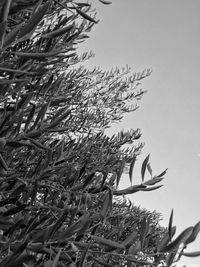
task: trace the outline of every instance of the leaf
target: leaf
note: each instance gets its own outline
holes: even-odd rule
[[[103,205],[101,211],[102,212],[100,212],[104,219],[110,211],[111,209],[112,211],[112,194],[110,189],[106,194],[104,200]]]
[[[59,239],[61,240],[65,240],[66,238],[71,237],[76,231],[77,233],[79,229],[80,231],[81,226],[80,223],[75,223],[73,224],[67,228],[59,235]]]
[[[121,178],[126,162],[125,158],[124,157],[121,162],[121,163],[118,173],[117,171],[117,176],[116,187],[117,189],[120,181],[120,179]]]
[[[71,110],[67,110],[66,112],[56,119],[52,120],[50,124],[47,128],[48,129],[54,128],[56,126],[62,121],[68,117],[71,113]]]
[[[141,249],[141,242],[140,241],[136,241],[133,245],[131,245],[128,251],[128,254],[134,255],[138,254],[136,253],[139,252]]]
[[[65,27],[61,28],[58,29],[47,33],[42,35],[43,38],[55,38],[64,34],[67,32],[71,31],[74,27],[74,23]]]
[[[32,145],[31,144],[36,148],[44,150],[52,150],[50,148],[33,139],[32,138],[28,138],[27,136],[27,139],[31,142],[28,144]]]
[[[34,53],[28,52],[30,53],[20,52],[14,52],[15,55],[20,56],[24,58],[39,60],[46,59],[44,58],[52,57],[56,56],[60,54],[63,54],[69,51],[67,50],[55,50],[57,51],[46,52]]]
[[[33,95],[33,93],[28,93],[26,94],[25,94],[17,104],[17,108],[16,109],[17,111],[21,109],[25,109],[26,105],[27,106],[31,99]]]
[[[144,180],[144,178],[147,165],[149,160],[150,154],[145,158],[145,160],[143,162],[141,169],[142,183]]]
[[[200,222],[198,222],[194,227],[192,232],[188,239],[186,240],[186,244],[188,244],[194,241],[199,233],[200,229]]]
[[[6,1],[1,1],[3,2],[2,7],[0,13],[0,22],[5,21],[7,20],[9,12],[10,7],[12,0],[4,0]]]
[[[187,228],[173,241],[168,245],[161,250],[161,252],[169,252],[173,250],[178,248],[180,244],[185,242],[189,237],[191,234],[193,230],[193,227],[189,227]]]
[[[4,37],[6,29],[8,16],[11,3],[12,0],[6,0],[8,1],[3,1],[2,7],[0,13],[0,48],[2,48],[4,40]]]
[[[43,17],[46,13],[50,5],[50,2],[48,2],[46,3],[33,14],[32,15],[30,19],[28,21],[22,28],[19,33],[19,38],[21,38],[33,31],[34,29],[42,19]]]
[[[27,250],[29,250],[35,253],[48,254],[48,251],[43,243],[32,243],[28,245]]]
[[[163,177],[166,173],[168,169],[168,168],[160,174],[156,176],[156,178],[159,177]]]
[[[4,40],[3,47],[4,48],[6,48],[14,42],[16,41],[16,38],[19,32],[22,28],[23,27],[22,24],[22,23],[16,26],[15,27],[15,28],[6,35]]]
[[[56,256],[53,261],[51,267],[57,267],[61,253],[62,249],[59,249],[58,254],[57,252]]]
[[[98,243],[102,244],[102,245],[117,249],[125,249],[125,246],[124,245],[114,241],[107,239],[97,236],[91,235],[91,238],[97,242]]]
[[[0,152],[0,165],[4,170],[8,171],[8,167],[1,154]]]
[[[149,186],[154,185],[158,183],[163,180],[163,178],[159,178],[155,177],[155,178],[149,180],[144,183],[144,185],[151,185]]]
[[[16,69],[12,69],[3,67],[0,67],[0,71],[4,72],[8,72],[22,74],[33,75],[34,73],[21,70]]]
[[[109,180],[109,186],[113,186],[115,183],[115,182],[117,175],[115,172],[113,172]]]
[[[173,252],[171,252],[167,255],[166,262],[167,266],[166,264],[167,267],[173,266],[172,265],[174,261],[174,257],[175,258],[178,251],[178,249],[174,250]]]
[[[84,267],[85,265],[84,264],[87,253],[90,245],[89,243],[86,248],[84,250],[80,259],[79,264],[78,262],[78,267]]]
[[[99,0],[100,2],[106,5],[108,5],[112,4],[112,2],[103,0]]]
[[[129,170],[129,176],[131,184],[132,184],[132,179],[133,169],[135,165],[136,160],[136,156],[134,156],[131,162]]]
[[[8,21],[4,21],[0,23],[0,50],[2,48],[4,40],[4,35],[6,30],[7,22]]]
[[[143,249],[145,239],[149,231],[149,224],[147,218],[144,217],[142,221],[141,222],[140,233],[141,249]]]
[[[90,16],[79,9],[75,7],[76,10],[79,15],[80,15],[87,20],[89,20],[89,21],[94,23],[98,23],[99,22],[94,19],[95,18],[90,17]]]
[[[41,124],[44,118],[50,103],[50,102],[45,103],[47,104],[42,105],[42,106],[39,112],[38,113],[38,114],[32,127],[31,128],[32,131],[36,126],[38,126],[39,121],[41,121]]]
[[[15,196],[17,197],[10,197],[0,201],[0,207],[2,207],[8,204],[15,204],[18,199],[19,201],[20,196]]]
[[[12,208],[6,211],[1,215],[6,216],[8,216],[13,215],[20,212],[25,209],[27,205],[26,204],[22,204],[22,205]]]
[[[193,252],[183,252],[185,253],[181,252],[179,253],[182,255],[188,257],[196,257],[200,256],[200,251],[197,251]]]
[[[80,220],[81,224],[81,228],[77,231],[76,235],[77,237],[76,236],[76,241],[80,240],[81,237],[82,239],[82,235],[87,231],[91,224],[91,221],[90,214],[86,212],[85,213]]]
[[[68,215],[66,212],[63,212],[63,213],[59,219],[51,226],[49,228],[48,234],[49,238],[52,238],[57,230],[61,227],[64,222],[65,222],[66,218]]]
[[[135,186],[131,186],[125,189],[119,190],[113,192],[114,195],[121,195],[132,194],[142,190],[143,189],[147,188],[146,187],[145,185],[133,185]]]
[[[34,116],[36,108],[35,104],[34,103],[30,111],[25,124],[25,132],[27,130],[30,123]]]
[[[147,165],[147,169],[151,176],[152,178],[152,171],[151,164],[149,162]]]
[[[156,190],[162,187],[164,185],[159,185],[161,186],[157,186],[144,188],[139,189],[139,191],[151,191]]]
[[[172,229],[173,215],[173,209],[172,209],[169,221],[168,227],[168,231],[170,239],[171,241],[172,237]]]
[[[128,234],[127,238],[120,244],[124,245],[127,249],[127,247],[136,241],[138,236],[137,231],[134,231],[130,234]]]

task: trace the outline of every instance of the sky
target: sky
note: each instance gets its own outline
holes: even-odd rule
[[[200,21],[199,13],[200,7],[200,0],[113,0],[111,5],[103,5],[96,0],[92,0],[93,4],[96,8],[97,16],[100,20],[90,33],[90,38],[79,47],[82,52],[91,50],[97,55],[88,63],[92,66],[99,66],[103,69],[109,69],[116,66],[123,67],[127,64],[132,68],[133,72],[138,72],[149,67],[152,71],[152,75],[141,82],[143,89],[147,91],[140,103],[140,107],[137,111],[126,116],[121,123],[113,125],[109,130],[110,134],[119,131],[123,128],[126,130],[140,128],[142,132],[141,141],[145,142],[145,146],[135,168],[140,170],[142,160],[150,153],[150,160],[153,171],[158,174],[168,167],[167,174],[163,182],[163,187],[157,191],[134,194],[128,196],[135,204],[150,210],[156,210],[162,213],[163,217],[162,225],[167,225],[172,207],[174,211],[174,225],[177,225],[177,234],[187,227],[192,226],[200,220],[200,192],[200,126],[199,122],[200,108]],[[183,258],[180,267],[185,264],[189,267],[200,267],[200,257],[196,258]],[[200,250],[200,236],[194,244],[189,245],[187,251]],[[138,183],[138,170],[135,178],[133,175],[133,182]],[[126,175],[123,182],[125,187],[129,185]]]

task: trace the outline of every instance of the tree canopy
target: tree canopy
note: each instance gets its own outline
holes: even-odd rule
[[[140,87],[140,81],[150,74],[150,70],[130,74],[130,68],[126,68],[104,71],[99,68],[87,69],[82,64],[91,57],[92,53],[77,54],[77,45],[86,40],[90,31],[97,22],[90,3],[65,0],[41,1],[5,0],[0,2],[0,245],[0,267],[33,266],[43,266],[47,267],[66,266],[170,266],[184,254],[183,249],[196,238],[200,228],[200,224],[188,228],[175,238],[175,228],[172,223],[173,213],[171,215],[168,230],[159,225],[160,215],[134,206],[123,196],[141,191],[149,191],[158,189],[166,171],[146,181],[146,171],[152,176],[148,155],[144,160],[141,169],[141,184],[132,186],[132,177],[135,163],[142,147],[138,140],[141,134],[139,129],[121,132],[108,138],[103,131],[114,122],[118,122],[125,113],[134,111],[144,92]],[[118,187],[125,165],[129,166],[130,187],[122,190]],[[99,0],[104,4],[109,4],[109,1]],[[185,256],[197,256],[199,252],[195,253]]]

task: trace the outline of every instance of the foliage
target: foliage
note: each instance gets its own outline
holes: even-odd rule
[[[93,53],[86,53],[80,56],[76,54],[76,46],[88,37],[88,33],[97,21],[89,3],[80,3],[72,0],[50,1],[41,1],[6,0],[0,2],[0,155],[0,266],[52,266],[133,266],[166,264],[171,265],[181,243],[187,244],[195,239],[199,231],[199,224],[187,229],[171,242],[176,230],[172,226],[172,215],[168,231],[159,226],[159,215],[136,207],[120,197],[126,194],[154,190],[160,187],[157,183],[161,182],[166,171],[145,182],[145,171],[151,172],[148,156],[144,161],[141,168],[142,183],[119,191],[118,186],[125,165],[130,164],[130,181],[132,181],[134,164],[142,145],[135,142],[140,138],[139,129],[119,133],[111,137],[106,136],[102,130],[121,119],[124,113],[131,112],[137,108],[137,102],[145,92],[140,89],[140,80],[151,74],[149,70],[129,76],[130,68],[118,69],[107,72],[98,69],[88,70],[79,64],[91,57]],[[110,2],[101,0],[104,5]],[[178,256],[184,254],[183,250]]]

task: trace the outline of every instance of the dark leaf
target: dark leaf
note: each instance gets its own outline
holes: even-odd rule
[[[100,2],[106,5],[108,5],[112,4],[112,2],[104,0],[99,0]]]
[[[144,160],[141,168],[141,172],[142,182],[144,181],[144,178],[147,165],[149,160],[150,154],[144,159],[146,160]]]
[[[108,191],[105,196],[103,203],[103,205],[101,211],[101,215],[105,218],[107,215],[112,209],[112,195],[111,190],[108,190]]]
[[[181,252],[180,254],[187,257],[196,257],[200,256],[200,251],[196,251],[194,252],[183,252],[185,253]]]
[[[172,230],[173,216],[173,209],[172,209],[169,221],[168,227],[168,231],[170,239],[171,241],[172,235]]]
[[[126,162],[125,158],[123,159],[122,159],[119,170],[118,169],[117,176],[116,186],[118,189],[118,187],[121,177],[123,173]]]
[[[22,211],[26,208],[27,205],[26,204],[22,204],[22,205],[12,208],[6,211],[1,215],[6,216],[8,216],[13,215]]]
[[[125,246],[124,245],[114,241],[107,239],[97,236],[91,235],[91,238],[97,242],[98,243],[102,244],[102,245],[117,249],[125,249]]]
[[[74,28],[74,24],[72,24],[65,27],[61,28],[60,28],[56,30],[52,31],[42,35],[43,38],[55,38],[64,34],[67,32],[69,32]]]
[[[129,170],[129,176],[131,184],[132,184],[132,179],[133,169],[135,165],[136,160],[136,156],[134,156],[131,162]]]
[[[80,15],[87,20],[89,20],[89,21],[94,23],[98,23],[98,21],[97,21],[93,18],[89,16],[89,15],[85,13],[81,10],[77,8],[75,8],[78,14]]]
[[[86,257],[90,244],[89,243],[82,253],[80,260],[78,264],[78,267],[84,267],[85,265],[84,264]]]
[[[168,169],[167,169],[160,174],[156,176],[156,178],[159,177],[163,177],[166,173]]]

